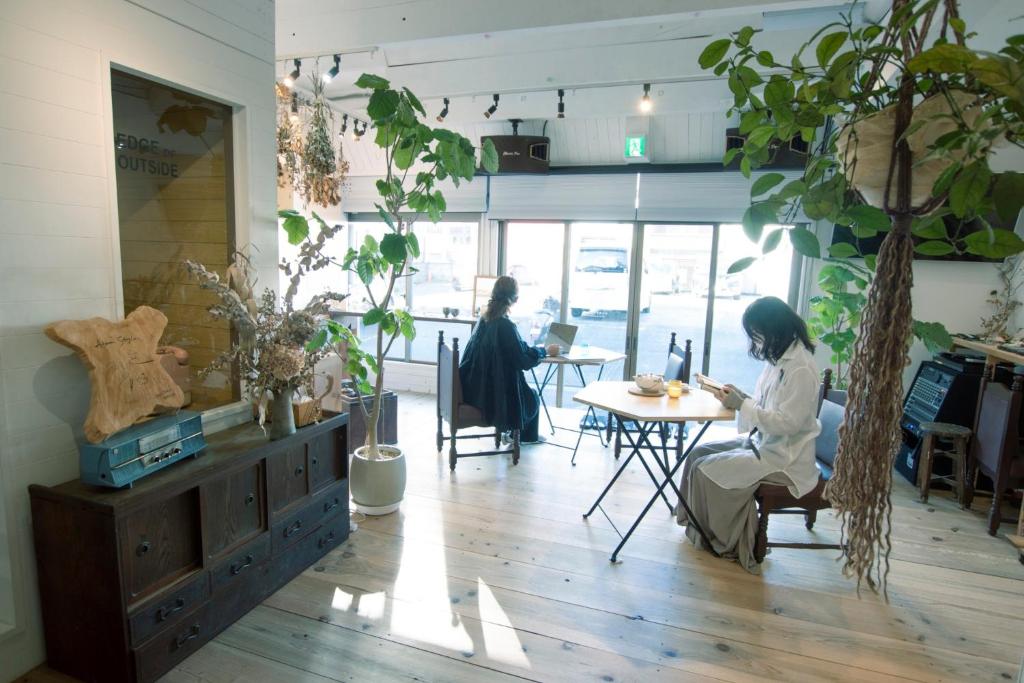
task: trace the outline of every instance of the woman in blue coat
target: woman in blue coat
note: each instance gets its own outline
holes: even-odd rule
[[[508,317],[509,310],[518,298],[518,283],[511,276],[501,276],[496,281],[486,308],[463,353],[459,369],[464,401],[480,410],[487,422],[502,432],[520,429],[520,440],[525,443],[538,442],[539,400],[537,393],[527,385],[523,372],[537,366],[544,356],[558,354],[558,345],[530,347],[520,336],[516,326]]]

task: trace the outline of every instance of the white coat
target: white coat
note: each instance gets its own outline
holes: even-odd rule
[[[729,489],[746,488],[775,473],[785,474],[793,484],[787,488],[797,498],[810,492],[817,485],[819,474],[815,461],[815,439],[822,429],[817,417],[819,383],[818,370],[811,353],[798,341],[793,343],[776,364],[766,363],[756,385],[754,395],[744,400],[739,412],[738,427],[742,433],[757,427],[757,432],[750,439],[760,455],[759,459],[749,447],[719,454],[701,463],[700,468],[717,486]]]

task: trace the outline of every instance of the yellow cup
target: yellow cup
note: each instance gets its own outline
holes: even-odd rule
[[[667,388],[667,393],[670,398],[679,398],[683,392],[683,383],[679,380],[669,380]]]

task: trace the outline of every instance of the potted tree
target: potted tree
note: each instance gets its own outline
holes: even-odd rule
[[[791,56],[777,56],[754,45],[757,31],[750,26],[710,43],[699,57],[700,66],[728,79],[745,144],[726,153],[725,164],[737,162],[744,175],[771,162],[775,151],[799,137],[810,148],[802,177],[786,183],[782,173],[766,172],[752,183],[752,202],[742,221],[747,235],[769,252],[787,235],[797,252],[813,258],[824,257],[815,233],[800,225],[763,234],[766,224],[795,222],[799,215],[849,227],[857,238],[885,234],[877,259],[867,255],[862,264],[848,260],[859,255],[851,244],[836,244],[829,250],[832,305],[824,306],[824,327],[840,333],[828,345],[849,354],[848,401],[835,466],[826,494],[841,516],[846,549],[844,571],[883,591],[888,570],[891,469],[899,437],[902,396],[899,387],[912,333],[947,346],[950,338],[941,325],[914,322],[911,315],[912,254],[941,255],[960,251],[999,259],[1022,251],[1024,243],[1013,231],[991,226],[986,219],[995,210],[1005,222],[1016,219],[1024,202],[1024,175],[1014,172],[994,173],[988,162],[996,145],[1024,145],[1024,35],[1013,36],[993,51],[970,46],[972,37],[953,0],[894,0],[881,23],[856,24],[846,15],[821,28]],[[733,263],[732,272],[748,267],[753,258]],[[966,229],[969,224],[982,225],[980,232]]]
[[[414,339],[415,329],[412,313],[395,305],[395,285],[414,271],[411,263],[421,253],[414,227],[417,220],[424,215],[433,222],[440,221],[447,207],[438,183],[448,178],[455,186],[472,180],[477,170],[476,148],[467,138],[444,128],[433,128],[424,123],[427,114],[417,97],[406,88],[392,88],[390,82],[376,75],[363,74],[355,84],[370,92],[366,113],[376,130],[374,140],[385,156],[385,175],[375,183],[381,199],[376,208],[386,231],[380,240],[368,235],[359,247],[350,247],[342,261],[328,256],[323,249],[339,229],[328,226],[314,211],[312,218],[319,228],[314,236],[310,220],[292,209],[279,211],[290,243],[300,247],[296,274],[333,266],[351,274],[364,289],[370,307],[362,316],[363,324],[376,330],[371,349],[363,349],[358,336],[337,321],[327,321],[309,343],[312,348],[328,346],[341,357],[357,388],[359,408],[366,422],[366,440],[352,454],[350,485],[354,502],[365,514],[387,514],[397,509],[403,497],[406,477],[404,454],[396,444],[379,444],[378,429],[385,372],[384,360],[393,344],[400,338]],[[489,139],[481,146],[479,164],[490,173],[497,170],[497,152]]]

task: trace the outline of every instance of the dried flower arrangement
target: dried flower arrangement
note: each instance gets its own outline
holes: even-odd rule
[[[293,119],[290,107],[294,95],[287,89],[277,83],[275,87],[278,106],[278,118],[276,134],[277,148],[277,178],[279,187],[297,186],[300,172],[300,159],[302,151],[301,127],[297,116]]]
[[[313,95],[313,99],[310,105],[310,121],[302,151],[301,166],[301,181],[297,186],[298,192],[306,203],[322,206],[333,206],[340,203],[340,187],[349,166],[341,157],[340,148],[336,154],[332,136],[333,114],[324,96],[324,81],[316,70],[311,76]]]
[[[1019,257],[1010,257],[998,265],[998,273],[1002,287],[998,290],[992,290],[987,301],[995,310],[992,315],[981,319],[982,328],[981,335],[987,342],[1004,342],[1016,335],[1008,329],[1009,321],[1017,310],[1022,305],[1018,295],[1024,283],[1021,279],[1023,260]]]
[[[230,350],[219,355],[200,375],[204,378],[214,371],[229,368],[237,361],[246,394],[258,408],[260,425],[266,420],[268,394],[289,407],[282,412],[291,417],[290,403],[293,393],[300,388],[311,394],[315,364],[328,353],[323,347],[310,348],[309,344],[322,326],[318,319],[328,313],[328,302],[346,298],[344,294],[328,292],[313,297],[304,308],[296,309],[292,302],[300,274],[293,276],[294,285],[283,298],[279,308],[276,292],[266,288],[258,302],[254,300],[254,281],[248,258],[238,252],[224,279],[201,264],[190,260],[183,262],[186,270],[199,281],[200,287],[214,293],[219,301],[207,309],[212,317],[232,321],[238,333],[238,340]]]

